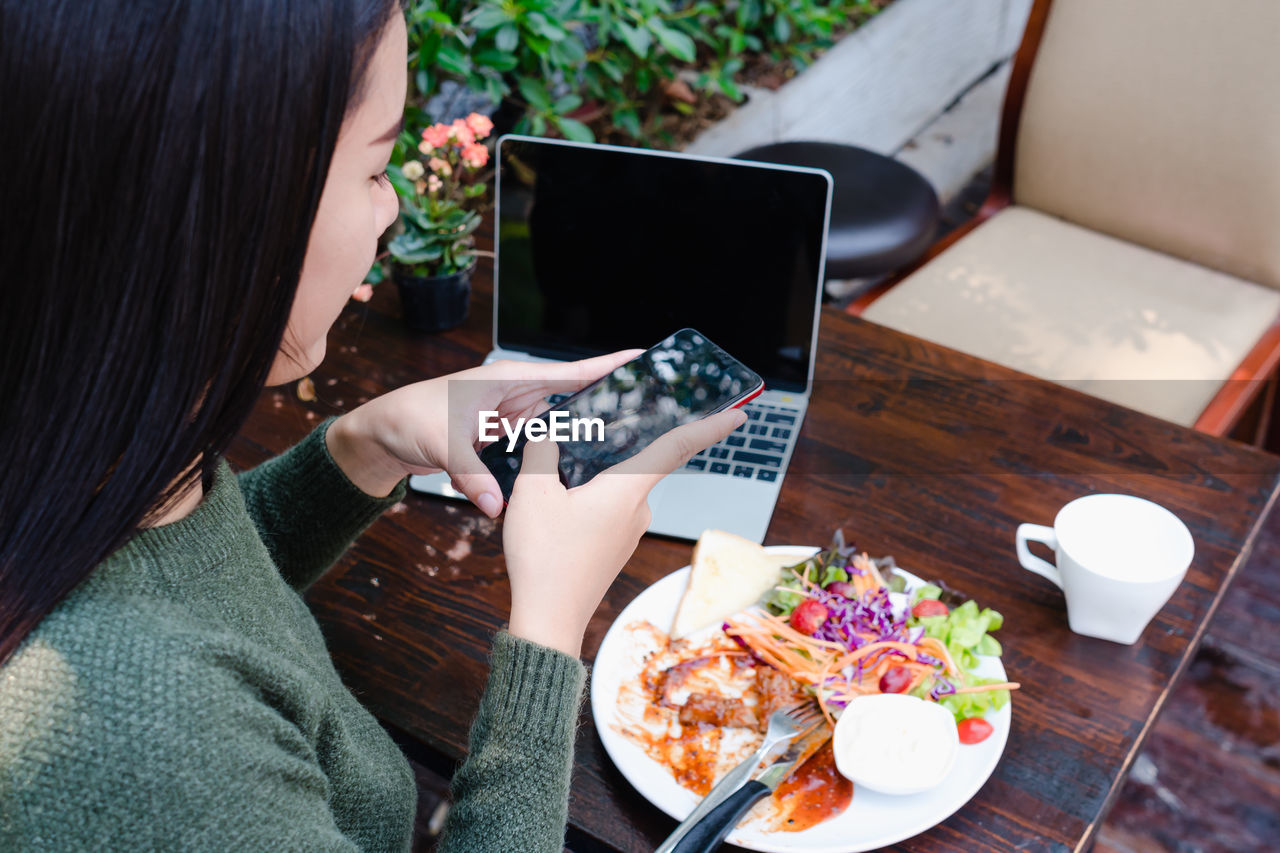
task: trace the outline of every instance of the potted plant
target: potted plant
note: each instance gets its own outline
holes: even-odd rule
[[[402,162],[388,167],[388,175],[400,200],[400,231],[386,246],[392,262],[392,278],[400,294],[405,322],[413,331],[436,332],[455,327],[467,319],[471,279],[479,252],[474,247],[474,233],[480,223],[488,189],[488,175],[480,170],[489,162],[489,151],[483,141],[493,129],[490,119],[474,112],[449,124],[437,123],[423,130],[417,148],[420,159],[407,154]]]

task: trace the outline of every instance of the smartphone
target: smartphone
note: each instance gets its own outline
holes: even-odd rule
[[[765,388],[762,378],[696,330],[684,328],[613,371],[531,419],[545,425],[532,427],[533,432],[558,441],[560,479],[568,489],[585,483],[604,470],[640,452],[655,439],[676,427],[748,402]],[[504,424],[501,438],[481,449],[479,457],[494,475],[506,501],[510,498],[530,432],[528,421],[513,440]]]

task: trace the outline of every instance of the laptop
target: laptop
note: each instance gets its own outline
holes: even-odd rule
[[[575,360],[631,347],[648,348],[682,327],[694,327],[764,377],[766,391],[744,406],[749,419],[737,431],[662,480],[650,493],[651,532],[694,541],[707,528],[723,529],[760,543],[764,538],[801,428],[812,387],[833,180],[824,170],[506,134],[497,143],[493,348],[485,360]],[[466,500],[443,473],[410,478],[413,490]]]

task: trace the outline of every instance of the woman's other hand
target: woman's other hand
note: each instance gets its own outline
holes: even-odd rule
[[[446,470],[456,487],[491,519],[502,511],[502,495],[493,476],[479,459],[479,413],[492,410],[511,422],[540,413],[547,407],[546,396],[576,392],[644,351],[635,348],[575,362],[551,363],[500,361],[396,389],[340,417],[328,430],[325,441],[334,459],[355,485],[370,495],[387,495],[406,474],[428,474]]]
[[[504,521],[503,544],[512,591],[510,631],[513,635],[578,656],[587,624],[607,589],[636,548],[651,519],[646,499],[653,486],[699,451],[721,440],[747,419],[744,411],[732,409],[674,429],[660,437],[639,453],[601,473],[586,484],[566,490],[558,476],[558,447],[552,440],[528,441]]]

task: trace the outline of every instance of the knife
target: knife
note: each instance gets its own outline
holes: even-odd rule
[[[802,729],[784,737],[769,739],[774,730],[771,724],[765,740],[757,751],[753,753],[728,772],[697,805],[693,810],[664,841],[654,853],[674,853],[677,844],[686,834],[712,810],[740,788],[750,777],[762,760],[766,759],[780,744],[784,749],[787,744],[804,735],[810,729]]]
[[[790,773],[797,762],[819,738],[824,740],[830,735],[825,725],[821,722],[803,734],[794,739],[783,754],[755,779],[747,782],[725,799],[690,829],[673,849],[672,853],[713,853],[745,813],[758,801],[771,794]]]

